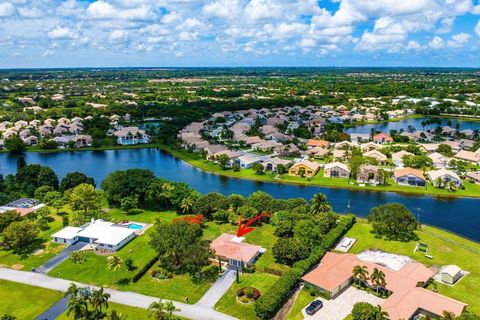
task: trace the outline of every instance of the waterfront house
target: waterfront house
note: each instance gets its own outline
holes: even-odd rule
[[[384,144],[388,143],[393,142],[393,138],[389,135],[383,132],[380,133],[375,135],[374,134],[373,139],[374,143],[379,144]]]
[[[305,160],[303,160],[300,162],[295,163],[291,168],[290,166],[288,173],[293,176],[300,176],[313,177],[318,171],[320,167],[318,163],[313,161]]]
[[[91,136],[89,135],[77,135],[71,137],[71,141],[73,141],[76,148],[88,147],[92,146],[93,140]]]
[[[234,163],[239,165],[242,169],[252,168],[254,165],[262,162],[262,158],[256,155],[250,154],[245,154],[243,155],[238,157],[234,159]]]
[[[404,150],[401,150],[401,151],[393,153],[391,154],[393,164],[397,167],[403,167],[403,157],[408,156],[414,156],[414,154]]]
[[[121,145],[128,145],[145,144],[149,142],[149,137],[144,130],[142,130],[137,127],[124,127],[119,130],[114,132],[113,134],[117,137],[117,143]]]
[[[446,168],[451,160],[451,158],[443,155],[437,152],[435,152],[433,153],[428,155],[428,156],[432,161],[434,167],[437,168]]]
[[[277,167],[278,165],[282,165],[285,167],[286,167],[292,162],[289,160],[287,160],[276,157],[272,157],[272,158],[265,160],[262,164],[266,172],[267,171],[277,171]]]
[[[27,137],[21,140],[23,140],[23,141],[26,145],[33,146],[38,144],[38,138],[35,136],[32,135]]]
[[[337,178],[349,178],[350,174],[350,170],[347,165],[340,162],[332,162],[334,163],[329,163],[325,165],[324,170],[324,177]]]
[[[382,170],[372,165],[361,165],[357,174],[357,182],[361,183],[382,184],[383,184],[385,178],[382,174],[381,175],[379,170]]]
[[[394,174],[393,176],[394,180],[398,185],[411,186],[425,186],[426,182],[425,178],[421,170],[407,167],[405,168],[398,168],[394,170]]]
[[[480,171],[475,171],[477,172],[467,172],[466,175],[467,179],[478,184],[480,184]]]
[[[312,286],[330,298],[335,298],[340,295],[349,287],[353,281],[352,271],[356,265],[365,266],[370,274],[376,269],[382,271],[385,276],[385,289],[392,294],[381,303],[382,310],[388,313],[388,318],[392,320],[409,319],[417,319],[421,316],[432,316],[439,319],[445,310],[451,312],[456,316],[462,314],[467,305],[464,303],[439,294],[425,288],[434,276],[434,272],[422,264],[414,261],[408,262],[399,269],[394,269],[371,262],[362,260],[354,254],[327,252],[319,264],[302,278],[306,284]],[[373,290],[374,284],[368,279],[365,284]]]
[[[231,234],[224,233],[210,243],[210,248],[215,255],[219,260],[228,262],[229,267],[238,268],[242,272],[242,268],[249,267],[254,264],[263,251],[262,247],[252,244],[244,243],[244,237],[238,237]]]
[[[366,142],[368,142],[370,139],[370,135],[368,134],[357,133],[353,133],[349,135],[352,143],[356,144],[360,144]]]
[[[387,156],[379,151],[377,150],[372,150],[362,154],[363,157],[373,158],[374,159],[380,164],[385,164],[387,161]]]
[[[438,187],[440,183],[444,185],[451,182],[458,188],[462,187],[463,183],[459,176],[454,172],[450,170],[444,169],[440,169],[438,170],[434,170],[427,172],[427,175],[432,184]]]
[[[104,249],[112,251],[116,251],[133,239],[136,235],[135,229],[131,229],[129,225],[117,224],[111,222],[107,222],[100,219],[96,220],[92,219],[92,221],[86,225],[78,228],[68,226],[57,232],[52,235],[53,241],[57,243],[68,244],[73,244],[77,242],[81,242],[93,244],[98,249]]]

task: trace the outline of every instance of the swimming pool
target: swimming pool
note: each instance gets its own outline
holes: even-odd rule
[[[129,229],[133,229],[138,230],[143,228],[143,225],[136,224],[132,223],[133,224],[129,224],[128,227]]]

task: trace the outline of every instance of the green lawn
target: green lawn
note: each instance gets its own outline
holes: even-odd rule
[[[107,310],[110,311],[115,310],[123,315],[128,320],[144,320],[151,319],[149,311],[145,309],[118,304],[109,302],[109,306]],[[67,316],[66,312],[59,317],[55,320],[74,320],[73,313]]]
[[[260,292],[260,294],[264,293],[278,278],[277,276],[263,273],[255,273],[253,274],[242,274],[240,277],[240,283],[234,283],[223,297],[219,300],[215,306],[215,309],[219,311],[233,316],[243,320],[253,319],[257,319],[253,303],[247,304],[237,303],[236,296],[237,291],[243,287],[250,286],[257,288]]]
[[[56,291],[40,288],[18,283],[8,281],[0,280],[0,315],[7,314],[14,315],[19,320],[30,320],[34,319],[59,300],[64,294]]]
[[[303,315],[301,311],[304,308],[310,303],[313,301],[314,297],[311,296],[308,291],[304,288],[302,288],[294,304],[291,309],[286,318],[286,320],[301,320],[303,319]]]
[[[371,228],[369,224],[358,222],[353,227],[346,236],[358,239],[357,243],[353,247],[351,252],[358,253],[367,249],[379,249],[384,251],[408,256],[428,266],[434,266],[439,267],[450,264],[458,265],[463,270],[470,272],[470,274],[453,286],[438,284],[438,288],[439,292],[445,295],[462,301],[469,304],[468,310],[476,313],[480,313],[480,292],[477,287],[480,281],[480,244],[460,237],[452,234],[448,232],[427,226],[423,226],[421,231],[416,231],[421,243],[425,243],[429,245],[428,253],[435,258],[431,259],[426,258],[423,252],[413,252],[416,242],[414,241],[407,243],[378,239],[370,232]],[[475,250],[479,253],[474,253],[461,247],[466,246]]]
[[[59,252],[62,251],[65,246],[51,242],[51,235],[62,228],[62,223],[59,217],[55,216],[55,220],[49,224],[50,230],[42,231],[39,236],[39,240],[38,251],[25,255],[21,255],[9,250],[0,250],[0,266],[3,266],[17,269],[30,270],[40,266],[53,257]]]
[[[220,175],[259,181],[264,181],[278,183],[285,183],[307,185],[315,185],[336,188],[359,190],[381,191],[380,192],[388,191],[409,194],[428,194],[440,197],[480,197],[480,185],[464,181],[465,189],[453,192],[443,189],[438,189],[427,183],[427,187],[416,187],[400,186],[394,183],[392,179],[387,179],[387,184],[382,186],[361,186],[357,184],[352,180],[339,178],[325,178],[323,175],[323,169],[319,171],[316,176],[311,179],[293,176],[289,176],[288,174],[280,175],[268,172],[262,175],[257,175],[254,169],[243,169],[237,172],[230,169],[223,170],[216,164],[210,161],[205,160],[198,154],[189,152],[185,150],[177,150],[165,145],[161,145],[162,149],[196,167],[205,171]]]

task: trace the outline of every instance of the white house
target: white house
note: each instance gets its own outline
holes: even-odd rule
[[[149,137],[144,130],[142,130],[137,127],[125,127],[113,133],[117,138],[117,143],[121,145],[127,145],[144,144],[149,142]]]
[[[130,225],[122,225],[104,221],[100,219],[96,220],[92,220],[92,222],[83,227],[71,227],[69,226],[52,235],[53,241],[59,243],[72,244],[80,241],[81,242],[95,244],[98,249],[105,249],[113,251],[117,251],[118,250],[130,241],[136,236],[136,229],[130,228]]]
[[[234,163],[239,164],[241,168],[250,168],[254,166],[255,164],[263,162],[262,161],[262,159],[258,156],[257,156],[250,154],[245,154],[241,156],[240,156],[235,159],[234,158]]]

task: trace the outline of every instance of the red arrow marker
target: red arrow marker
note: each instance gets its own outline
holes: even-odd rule
[[[239,237],[240,237],[254,230],[254,228],[253,227],[249,227],[251,224],[263,217],[268,216],[271,214],[269,213],[263,213],[248,221],[243,226],[242,223],[243,221],[242,214],[240,214],[239,228],[238,228],[236,236]]]

